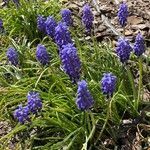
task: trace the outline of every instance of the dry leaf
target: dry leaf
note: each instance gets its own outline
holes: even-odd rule
[[[128,19],[128,23],[132,25],[136,25],[142,23],[143,21],[144,20],[140,17],[134,16],[129,16]]]

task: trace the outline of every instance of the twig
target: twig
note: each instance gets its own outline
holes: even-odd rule
[[[103,14],[102,14],[100,9],[99,8],[97,1],[98,0],[93,0],[94,5],[96,9],[100,15],[103,22],[107,27],[109,27],[116,36],[122,36],[120,32],[116,30],[114,26],[110,23],[109,19]]]
[[[109,19],[104,15],[102,14],[101,16],[102,20],[106,26],[110,28],[115,35],[120,37],[121,36],[122,36],[120,32],[116,30],[114,26],[110,23]]]
[[[118,0],[114,0],[114,1],[116,4],[117,6],[119,3],[119,1]]]

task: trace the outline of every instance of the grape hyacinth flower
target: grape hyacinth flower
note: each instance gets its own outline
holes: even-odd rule
[[[91,10],[89,5],[87,4],[85,5],[84,5],[82,13],[82,21],[85,27],[87,32],[90,32],[93,24],[94,18]]]
[[[39,62],[43,65],[47,65],[49,63],[50,59],[50,58],[45,46],[40,44],[38,44],[36,52],[36,57]]]
[[[117,44],[116,52],[119,57],[121,62],[124,63],[126,63],[128,60],[130,56],[130,52],[132,51],[132,47],[130,45],[129,41],[127,39],[123,38],[119,38]]]
[[[45,25],[45,22],[46,20],[43,16],[39,15],[38,14],[37,21],[37,27],[41,32],[45,33],[46,31],[45,27],[46,29]]]
[[[10,61],[12,65],[17,66],[19,62],[18,58],[18,54],[16,50],[15,49],[11,47],[11,48],[8,49],[6,53],[7,59],[8,57],[9,63]]]
[[[62,21],[66,23],[67,26],[71,26],[73,24],[73,20],[71,16],[72,15],[70,10],[68,9],[65,9],[61,10]]]
[[[91,95],[89,90],[88,89],[87,84],[85,80],[82,80],[78,82],[78,88],[77,93],[76,104],[78,108],[78,109],[83,110],[87,110],[93,106],[94,102],[93,97]]]
[[[22,107],[22,105],[19,105],[18,109],[15,110],[13,116],[14,114],[14,118],[18,120],[22,125],[23,123],[24,125],[25,121],[29,121],[29,110],[28,106]]]
[[[143,36],[142,37],[141,33],[138,33],[138,36],[137,34],[136,38],[133,50],[134,50],[135,55],[139,57],[140,56],[145,52],[145,48]]]
[[[49,36],[53,39],[55,34],[55,29],[57,25],[57,24],[55,20],[52,16],[48,16],[50,17],[47,17],[47,19],[45,23],[46,27],[46,31]]]
[[[104,74],[101,80],[101,87],[103,94],[106,94],[108,99],[110,97],[112,96],[114,91],[115,91],[116,81],[117,80],[116,76],[115,76],[111,73],[104,73]]]
[[[27,101],[28,99],[27,105],[30,111],[35,114],[42,109],[42,101],[41,101],[39,93],[34,91],[30,91],[27,96]]]
[[[61,58],[63,70],[64,70],[66,74],[68,74],[70,78],[73,82],[74,83],[78,82],[77,81],[80,77],[81,63],[77,53],[77,49],[72,45],[74,44],[70,44],[70,43],[68,44],[63,46],[61,52],[60,58]]]
[[[118,19],[121,26],[124,27],[125,26],[127,22],[128,12],[128,8],[125,2],[122,2],[119,7],[118,14]]]
[[[16,6],[19,6],[19,0],[13,0],[14,4],[16,4]]]
[[[3,22],[1,18],[0,21],[0,31],[3,27]]]
[[[65,23],[59,22],[59,23],[55,29],[55,41],[59,48],[61,49],[63,45],[65,45],[69,43],[73,43],[71,38],[70,33],[68,30],[68,28]]]

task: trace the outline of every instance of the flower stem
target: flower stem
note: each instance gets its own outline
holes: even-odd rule
[[[142,64],[142,60],[140,56],[139,61],[139,79],[138,92],[138,97],[136,102],[135,100],[135,109],[138,110],[139,104],[141,100],[141,96],[142,82],[142,70],[143,72],[142,67],[143,69]]]
[[[129,80],[132,87],[134,100],[136,101],[137,99],[137,94],[135,85],[134,80],[134,78],[130,69],[126,64],[126,68]]]
[[[35,88],[36,88],[39,82],[42,77],[42,75],[49,69],[47,68],[43,71],[42,72],[39,77],[35,84]]]
[[[87,125],[87,133],[90,133],[91,131],[91,126],[90,121],[89,114],[86,110],[86,122],[85,122]]]
[[[125,27],[123,27],[123,35],[125,38]]]
[[[92,125],[92,127],[89,135],[87,139],[87,141],[91,140],[95,132],[96,126],[98,120],[95,121],[94,117],[91,111],[89,109],[89,115],[91,119]]]
[[[96,125],[98,121],[98,120],[99,119],[95,120],[93,115],[91,111],[92,110],[88,110],[88,112],[87,112],[90,119],[91,119],[92,127],[88,135],[87,137],[86,135],[86,140],[84,144],[83,145],[82,149],[80,150],[87,150],[88,143],[90,143],[91,142],[94,135],[96,129]],[[86,122],[86,124],[90,123],[90,120],[85,120],[89,122]],[[93,145],[91,144],[90,144],[88,145]]]
[[[94,145],[96,145],[98,141],[101,137],[105,129],[109,119],[111,112],[111,108],[113,97],[109,102],[108,100],[109,104],[108,102],[108,108],[105,121],[103,125],[102,129]]]

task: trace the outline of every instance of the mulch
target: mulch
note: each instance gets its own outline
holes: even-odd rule
[[[140,30],[141,32],[145,38],[146,44],[149,48],[150,46],[150,1],[148,0],[128,0],[127,3],[129,10],[129,12],[128,23],[127,23],[125,35],[131,42],[134,41],[135,37]],[[122,33],[123,31],[122,27],[120,26],[118,22],[117,13],[119,5],[119,1],[117,0],[112,1],[106,0],[97,0],[98,6],[99,10],[100,8],[101,13],[97,12],[97,11],[93,2],[95,0],[91,0],[90,5],[91,3],[93,13],[95,18],[94,23],[94,34],[96,38],[100,41],[104,41],[109,38],[109,39],[113,40],[118,38],[117,37],[104,23],[101,17],[101,14],[103,14],[109,19],[109,23],[110,23],[114,26],[117,31]],[[85,1],[77,0],[74,0],[70,1],[66,1],[65,3],[66,7],[70,8],[73,12],[73,14],[77,16],[77,17],[81,17],[82,7],[85,3]]]

